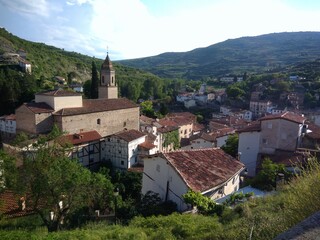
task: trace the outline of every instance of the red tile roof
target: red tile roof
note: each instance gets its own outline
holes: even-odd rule
[[[20,198],[22,201],[22,196],[17,194],[12,191],[8,190],[3,191],[5,192],[0,193],[0,214],[4,214],[5,217],[11,218],[24,216],[34,214],[34,213],[30,207],[26,206],[26,207],[23,211],[20,207],[19,204]]]
[[[259,121],[255,121],[250,123],[249,122],[248,126],[242,129],[237,130],[238,133],[247,132],[252,132],[261,131],[261,122]]]
[[[139,147],[149,150],[154,148],[157,147],[153,144],[147,141],[146,141],[143,143],[139,144]]]
[[[36,93],[36,95],[40,95],[55,96],[81,96],[81,94],[73,91],[70,91],[61,89],[57,89],[57,90],[41,92],[40,93]]]
[[[130,129],[132,130],[126,130],[119,132],[113,135],[116,136],[122,139],[127,142],[131,142],[131,141],[135,140],[144,136],[146,136],[146,134],[134,129]]]
[[[215,141],[215,137],[209,134],[203,132],[203,133],[193,135],[190,137],[190,141],[195,140],[200,138],[210,142],[214,142]]]
[[[9,115],[5,115],[0,117],[1,121],[3,118],[3,120],[8,121],[8,120],[15,121],[16,119],[16,118],[15,114],[11,114]]]
[[[84,132],[72,134],[61,136],[59,140],[60,143],[70,143],[73,145],[77,145],[94,141],[97,141],[101,139],[103,137],[96,131],[87,131],[89,132]]]
[[[161,133],[166,133],[177,130],[180,128],[176,126],[163,126],[165,127],[161,127],[157,128],[157,131]]]
[[[22,104],[25,106],[34,113],[50,113],[55,111],[47,104],[43,102],[36,103],[34,102],[31,102],[27,103]]]
[[[244,168],[244,165],[239,161],[227,154],[221,149],[216,148],[209,148],[207,149],[178,151],[166,153],[162,153],[163,157],[168,160],[172,166],[178,173],[185,182],[189,188],[191,188],[193,191],[202,192],[209,190],[216,187],[221,184],[222,184],[228,180]]]
[[[276,119],[283,119],[294,122],[298,123],[303,124],[306,119],[306,118],[298,114],[290,112],[286,112],[281,114],[270,115],[263,117],[259,119],[260,121]]]
[[[310,123],[308,123],[308,130],[309,130],[311,131],[307,131],[307,132],[305,136],[313,139],[320,139],[320,127],[314,124]]]
[[[67,108],[62,109],[53,114],[56,115],[67,116],[74,115],[87,114],[89,113],[100,112],[118,110],[130,108],[136,108],[140,107],[136,104],[125,98],[120,98],[118,99],[84,99],[83,102],[83,107]]]

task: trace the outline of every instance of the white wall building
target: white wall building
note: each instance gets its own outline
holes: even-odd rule
[[[127,169],[131,167],[138,162],[138,148],[139,144],[144,143],[146,139],[146,134],[136,130],[132,129],[130,130],[125,130],[121,132],[112,135],[105,138],[104,145],[102,142],[102,159],[105,161],[111,161],[113,167],[123,169]]]
[[[240,177],[239,176],[244,167],[242,163],[224,152],[223,150],[216,148],[206,149],[178,151],[167,153],[157,154],[144,159],[144,167],[142,189],[142,195],[150,191],[158,193],[163,201],[172,201],[176,203],[179,211],[187,210],[189,206],[184,201],[182,195],[186,193],[190,189],[196,192],[200,192],[212,199],[217,199],[239,190]]]
[[[2,136],[11,138],[15,136],[16,132],[16,119],[14,114],[10,114],[12,115],[5,115],[0,117],[0,132]]]

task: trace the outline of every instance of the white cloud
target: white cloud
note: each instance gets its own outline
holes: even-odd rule
[[[163,52],[174,51],[187,51],[199,47],[203,47],[231,38],[235,38],[245,36],[253,36],[272,32],[291,31],[295,31],[320,30],[316,23],[318,23],[320,14],[319,10],[315,11],[300,10],[292,7],[279,0],[258,1],[254,0],[235,0],[213,1],[206,5],[199,5],[190,9],[184,9],[183,5],[175,12],[171,11],[171,15],[153,16],[143,3],[138,0],[133,0],[129,1],[123,0],[114,1],[110,0],[94,0],[91,2],[93,10],[91,29],[93,34],[103,41],[105,45],[114,50],[122,53],[121,58],[132,58],[155,55]]]
[[[47,17],[50,15],[50,7],[46,0],[8,0],[0,0],[0,3],[12,11],[17,13],[26,15],[30,16],[35,15]]]

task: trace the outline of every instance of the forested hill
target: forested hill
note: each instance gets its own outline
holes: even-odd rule
[[[275,71],[286,67],[289,65],[300,63],[307,61],[313,61],[320,58],[320,32],[286,32],[282,33],[277,33],[269,34],[253,37],[245,37],[232,39],[203,48],[199,48],[188,52],[178,53],[164,53],[156,56],[136,59],[118,61],[122,64],[129,66],[146,70],[163,77],[177,77],[197,80],[209,77],[218,77],[229,74],[242,74],[245,72],[257,73]]]
[[[98,59],[88,56],[47,45],[43,43],[37,43],[25,40],[13,35],[3,28],[0,28],[0,115],[14,112],[14,109],[24,102],[28,102],[34,98],[34,93],[56,87],[56,83],[53,79],[54,76],[60,76],[66,79],[70,83],[80,82],[83,83],[91,79],[92,60],[96,63],[98,71],[104,59]],[[121,95],[135,101],[139,98],[147,99],[151,96],[157,99],[161,99],[171,94],[174,88],[169,84],[174,84],[168,79],[163,79],[151,73],[115,63],[113,65],[116,71],[116,76]],[[30,62],[32,66],[32,75],[24,74],[18,66],[17,52],[22,49],[27,53],[26,60]]]

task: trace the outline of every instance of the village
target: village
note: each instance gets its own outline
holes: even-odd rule
[[[4,140],[11,139],[22,132],[34,137],[35,141],[37,136],[50,132],[56,126],[64,133],[59,140],[62,144],[66,142],[72,144],[67,155],[72,159],[76,159],[82,166],[92,170],[98,169],[102,164],[109,163],[117,170],[142,173],[142,195],[152,192],[158,194],[163,201],[173,201],[180,212],[189,211],[191,206],[184,201],[183,197],[190,189],[218,202],[240,190],[245,178],[252,178],[257,175],[265,158],[271,159],[273,163],[284,165],[288,172],[296,173],[309,156],[310,152],[317,153],[320,138],[319,115],[315,112],[302,113],[297,107],[292,110],[280,109],[269,101],[260,99],[262,91],[251,92],[250,109],[242,109],[232,108],[223,104],[227,97],[225,92],[207,93],[205,83],[197,93],[180,92],[176,98],[177,103],[183,104],[185,110],[168,113],[163,119],[151,118],[143,115],[139,105],[125,98],[118,98],[118,90],[115,70],[108,55],[101,66],[98,99],[83,99],[81,92],[60,89],[36,93],[34,101],[25,103],[16,109],[15,114],[0,116],[0,128],[4,149],[14,148]],[[212,101],[220,102],[220,113],[213,113],[208,124],[198,123],[196,115],[187,110],[198,106],[209,106]],[[235,153],[230,155],[222,150],[232,136],[237,136]],[[290,93],[283,97],[291,100],[299,105],[299,97],[293,98]],[[32,142],[18,151],[32,151]],[[226,78],[221,81],[233,81],[233,78]],[[241,77],[236,81],[243,81]]]

